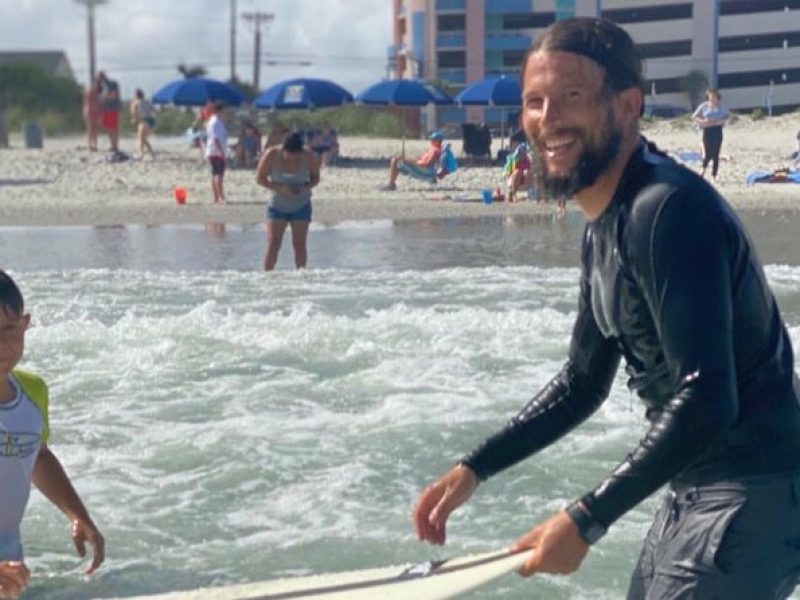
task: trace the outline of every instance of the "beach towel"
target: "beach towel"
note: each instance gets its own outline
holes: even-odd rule
[[[747,184],[764,183],[791,183],[800,184],[800,170],[784,168],[771,171],[758,171],[749,173],[746,178]]]
[[[691,150],[678,150],[675,154],[675,156],[680,162],[685,163],[693,163],[702,162],[703,158],[700,152]]]

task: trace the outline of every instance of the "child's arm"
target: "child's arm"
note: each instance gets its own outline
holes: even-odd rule
[[[49,449],[47,445],[43,445],[37,458],[33,473],[33,482],[40,491],[57,507],[68,517],[71,523],[71,535],[78,553],[83,558],[86,554],[86,541],[94,547],[94,557],[91,564],[85,572],[91,574],[104,562],[104,539],[92,520],[58,459]]]

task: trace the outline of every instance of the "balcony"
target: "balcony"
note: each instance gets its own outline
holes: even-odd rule
[[[486,3],[486,14],[519,13],[533,12],[533,4],[532,0],[492,0]]]
[[[458,11],[465,12],[465,0],[436,0],[435,8],[437,12],[450,11]]]
[[[437,75],[438,78],[454,85],[464,85],[466,82],[466,70],[462,68],[438,68]]]
[[[514,34],[510,35],[488,35],[485,41],[485,48],[487,51],[494,50],[527,50],[530,46],[532,42],[530,35]]]
[[[441,33],[437,35],[436,46],[438,48],[464,48],[466,45],[466,36],[462,33],[451,33],[443,34]]]

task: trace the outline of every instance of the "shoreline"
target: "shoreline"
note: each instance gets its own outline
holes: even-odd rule
[[[255,184],[255,170],[233,169],[225,174],[226,205],[212,204],[208,166],[197,148],[190,148],[186,139],[153,137],[157,157],[109,164],[103,152],[89,153],[81,136],[44,139],[44,149],[23,149],[19,137],[11,136],[12,148],[0,151],[0,226],[8,226],[208,224],[264,224],[266,191]],[[312,221],[322,225],[353,221],[395,220],[553,214],[555,203],[540,205],[528,202],[482,204],[480,191],[503,185],[501,166],[463,165],[436,185],[400,178],[397,192],[379,191],[387,179],[389,156],[400,151],[400,140],[356,137],[340,138],[342,161],[336,166],[322,168],[321,184],[314,190]],[[800,187],[791,183],[746,185],[747,173],[790,166],[789,153],[795,149],[800,117],[799,112],[756,121],[740,116],[725,128],[719,179],[715,186],[737,211],[800,210]],[[688,122],[661,121],[643,124],[642,134],[672,155],[699,150],[699,136]],[[406,155],[413,158],[427,149],[426,140],[406,140]],[[176,205],[172,190],[177,185],[189,190],[185,205]],[[121,150],[130,152],[135,141],[130,138],[121,139]],[[457,156],[461,157],[461,140],[448,140]],[[574,202],[569,202],[567,210],[579,210]],[[698,170],[698,163],[688,163],[688,167]],[[496,139],[492,151],[500,147]]]

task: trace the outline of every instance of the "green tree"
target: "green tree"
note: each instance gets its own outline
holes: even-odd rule
[[[0,66],[0,147],[7,147],[5,115],[12,110],[21,119],[39,119],[48,113],[54,113],[61,116],[64,123],[73,123],[80,120],[81,108],[81,90],[79,85],[72,80],[51,76],[39,65],[35,63],[19,62]]]
[[[692,70],[680,79],[681,88],[689,97],[691,107],[696,107],[701,102],[705,92],[709,86],[709,77],[705,72],[698,70]]]

